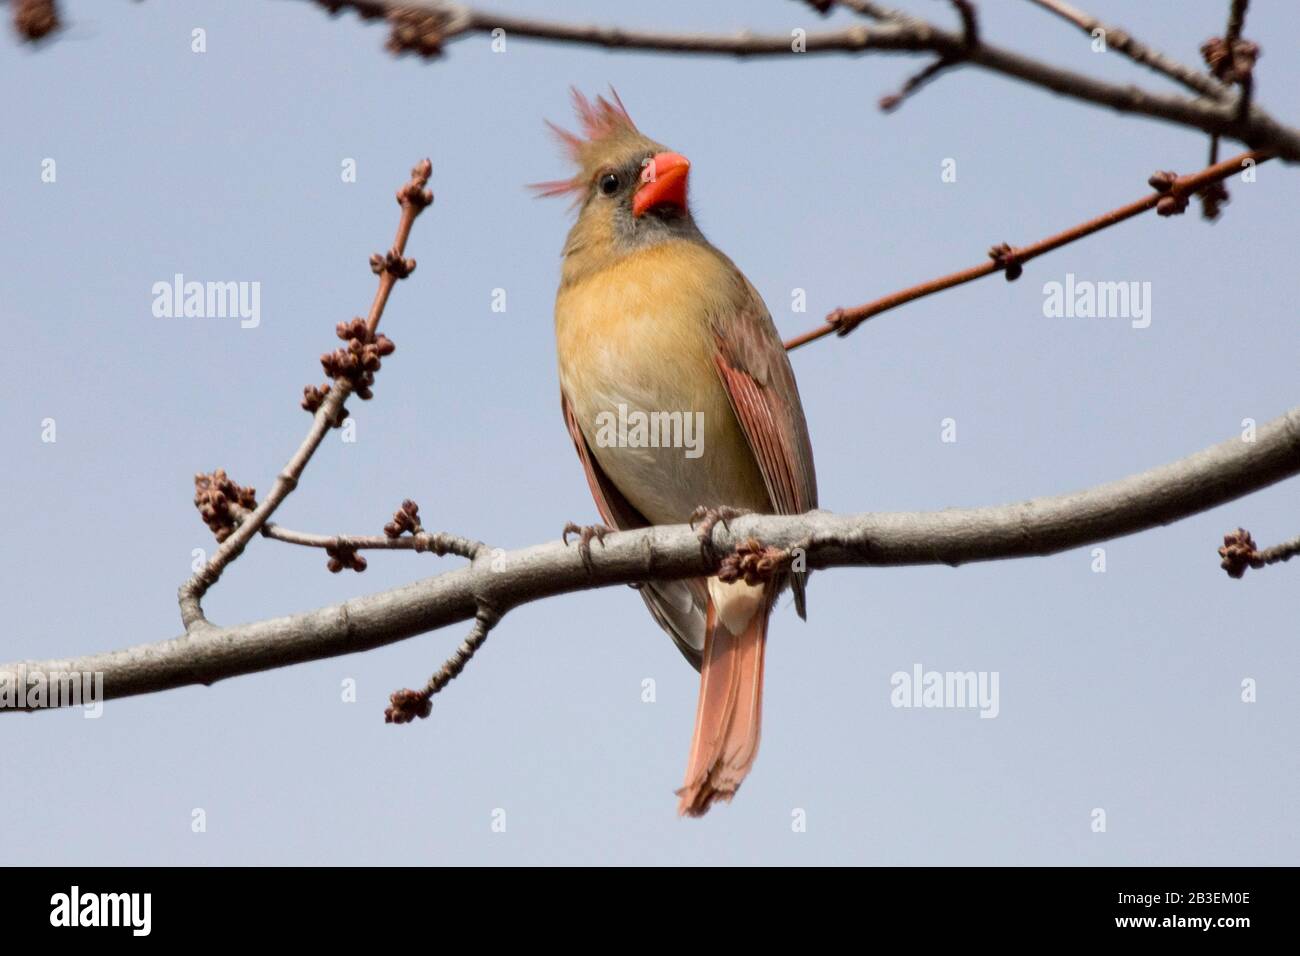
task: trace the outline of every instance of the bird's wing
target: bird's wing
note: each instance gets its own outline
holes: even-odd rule
[[[810,440],[794,375],[781,339],[759,293],[733,266],[736,289],[733,308],[710,317],[717,346],[715,365],[731,405],[757,461],[775,511],[780,514],[798,514],[817,508],[816,477]],[[804,615],[803,579],[797,574],[793,580],[797,610]]]
[[[707,592],[702,578],[662,582],[648,582],[638,590],[652,615],[695,669],[700,670],[705,637],[705,610],[707,602]],[[648,526],[648,522],[626,498],[602,470],[590,447],[567,398],[561,391],[562,406],[566,424],[585,472],[591,493],[603,522],[614,530],[626,530]]]
[[[567,427],[582,465],[594,500],[603,522],[614,530],[626,530],[645,526],[649,523],[645,519],[608,478],[598,464],[583,433],[566,395],[561,391],[563,413]]]

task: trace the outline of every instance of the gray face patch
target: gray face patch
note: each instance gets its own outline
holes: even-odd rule
[[[610,197],[601,194],[598,176],[587,199],[587,205],[605,204],[611,207],[608,214],[612,216],[614,240],[621,250],[629,252],[672,239],[687,239],[700,241],[704,238],[687,209],[651,209],[638,219],[633,213],[633,197],[640,186],[644,160],[653,153],[639,154],[622,164],[613,171],[619,176],[620,185],[618,191]],[[655,152],[665,151],[660,146]]]

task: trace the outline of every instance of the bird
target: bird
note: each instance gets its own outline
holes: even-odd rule
[[[733,262],[704,237],[688,206],[689,160],[639,132],[615,90],[591,100],[575,89],[571,91],[582,134],[548,123],[578,170],[571,178],[534,185],[543,196],[573,196],[578,215],[566,239],[554,315],[562,412],[603,525],[566,528],[584,533],[579,547],[608,532],[662,524],[692,523],[707,550],[715,525],[743,513],[800,514],[818,507],[812,448],[795,377],[776,327],[759,293]],[[645,583],[638,590],[654,618],[701,675],[695,725],[678,804],[679,815],[701,816],[717,801],[730,801],[754,763],[759,746],[766,632],[775,601],[787,585],[792,586],[797,614],[805,618],[804,571],[780,571],[773,580],[723,582],[716,577]]]

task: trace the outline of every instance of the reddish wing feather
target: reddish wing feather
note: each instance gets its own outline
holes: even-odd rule
[[[718,349],[714,362],[730,401],[760,467],[774,509],[781,514],[799,514],[817,507],[816,480],[810,441],[794,376],[781,340],[756,291],[737,273],[744,286],[745,299],[735,314],[715,317],[714,328]]]

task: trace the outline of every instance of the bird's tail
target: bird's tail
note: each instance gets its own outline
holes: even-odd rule
[[[751,768],[757,753],[760,735],[765,635],[775,591],[769,586],[752,586],[739,582],[726,586],[710,578],[700,690],[694,733],[684,785],[679,791],[679,815],[702,816],[715,800],[730,800]]]

